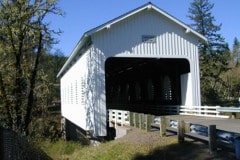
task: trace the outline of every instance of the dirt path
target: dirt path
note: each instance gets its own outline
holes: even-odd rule
[[[157,131],[153,132],[147,132],[136,128],[130,127],[128,127],[128,134],[124,136],[123,137],[116,140],[116,141],[132,143],[133,144],[140,144],[144,143],[145,144],[149,143],[153,143],[160,140],[159,137],[159,135]]]
[[[158,132],[154,131],[150,132],[143,131],[139,129],[134,128],[130,128],[129,133],[126,135],[116,140],[116,142],[134,144],[139,145],[143,144],[146,145],[146,144],[150,146],[151,150],[148,155],[138,155],[135,160],[144,160],[153,159],[151,160],[159,159],[160,156],[161,158],[162,159],[171,160],[175,159],[180,160],[195,160],[193,159],[202,160],[230,160],[235,159],[235,153],[233,152],[228,151],[224,150],[217,150],[214,154],[210,154],[208,149],[208,145],[204,144],[200,142],[196,142],[189,140],[188,140],[183,144],[179,145],[177,142],[177,137],[175,136],[170,136],[161,138]]]

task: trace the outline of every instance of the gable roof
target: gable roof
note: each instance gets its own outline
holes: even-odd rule
[[[204,41],[208,41],[207,40],[204,36],[197,32],[187,25],[181,21],[169,14],[150,2],[146,4],[137,8],[122,15],[107,22],[88,31],[84,33],[80,40],[75,47],[70,56],[66,62],[57,75],[57,77],[61,77],[71,65],[72,60],[75,58],[78,53],[78,52],[85,44],[91,35],[104,29],[109,29],[111,26],[112,25],[117,23],[129,17],[147,9],[149,10],[152,9],[169,19],[175,23],[186,29],[186,33],[192,33],[200,39]]]

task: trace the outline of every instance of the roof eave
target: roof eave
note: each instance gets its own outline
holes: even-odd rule
[[[128,12],[127,13],[120,16],[97,27],[90,30],[84,33],[80,40],[77,44],[72,53],[62,68],[57,75],[58,78],[61,77],[67,67],[71,62],[77,54],[79,50],[84,44],[87,38],[91,36],[91,35],[104,29],[109,29],[113,24],[117,23],[122,20],[138,13],[146,9],[153,9],[158,12],[160,13],[177,24],[183,27],[186,31],[186,33],[192,33],[198,37],[202,40],[207,42],[207,39],[202,35],[195,31],[190,27],[176,18],[172,16],[166,12],[156,6],[151,3],[148,3],[138,8]]]
[[[78,53],[78,52],[84,44],[86,39],[87,39],[88,36],[85,34],[84,34],[79,41],[76,46],[73,50],[72,53],[63,66],[59,72],[58,71],[57,78],[60,78],[65,71],[68,66]]]
[[[107,22],[97,27],[90,30],[85,33],[87,35],[92,35],[92,34],[100,31],[104,29],[109,29],[112,25],[121,21],[124,19],[125,19],[142,11],[143,10],[148,9],[152,7],[152,5],[153,4],[149,3],[144,5],[140,7],[138,7],[138,8],[128,12],[116,18],[114,18],[114,19]]]
[[[172,16],[165,11],[156,6],[151,3],[148,3],[138,8],[116,18],[101,25],[86,32],[85,35],[86,36],[91,35],[104,29],[109,29],[113,24],[117,23],[122,20],[138,13],[146,9],[153,9],[158,12],[160,13],[174,22],[179,25],[186,29],[186,33],[189,32],[193,33],[194,34],[202,40],[205,41],[207,41],[207,39],[202,35],[197,32],[187,25],[176,18]]]

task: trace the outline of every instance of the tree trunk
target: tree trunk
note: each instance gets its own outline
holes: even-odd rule
[[[23,53],[22,53],[24,37],[22,34],[23,33],[20,33],[19,38],[18,50],[16,51],[15,52],[15,59],[16,57],[15,64],[15,71],[16,73],[15,85],[15,106],[14,110],[16,115],[16,120],[14,117],[14,125],[13,123],[14,130],[22,133],[23,126],[22,121],[22,114],[23,114],[21,110],[22,110],[23,105],[23,101],[25,97],[24,93],[27,89],[24,80],[22,67],[21,62],[22,64],[22,58],[21,58]]]
[[[36,81],[37,73],[39,62],[40,57],[42,53],[42,35],[41,30],[39,34],[39,39],[38,48],[37,52],[34,66],[30,80],[30,91],[28,97],[28,101],[26,113],[25,120],[25,126],[24,131],[25,129],[25,134],[28,135],[29,133],[29,125],[31,121],[31,115],[32,109],[34,105],[34,90]]]

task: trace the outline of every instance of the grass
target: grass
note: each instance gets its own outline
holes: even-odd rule
[[[195,160],[203,160],[207,159],[224,160],[235,159],[235,154],[222,150],[218,151],[214,154],[210,155],[209,153],[208,146],[199,142],[187,141],[182,144],[178,144],[176,137],[168,137],[150,136],[145,132],[134,132],[129,134],[121,139],[100,144],[97,146],[84,146],[77,142],[59,140],[53,143],[48,140],[42,140],[36,143],[40,148],[48,154],[52,159],[57,160],[121,160],[160,160],[158,159],[165,160],[179,159],[182,160],[188,159]]]
[[[48,140],[41,140],[38,144],[42,150],[46,152],[51,158],[56,159],[82,160],[116,160],[131,160],[136,158],[137,157],[146,156],[150,154],[155,151],[153,150],[156,148],[164,148],[165,144],[152,144],[137,144],[122,142],[113,141],[104,143],[97,146],[83,146],[80,144],[76,142],[67,142],[63,140],[59,140],[53,143]],[[170,138],[167,142],[170,144],[174,144],[176,143],[176,139],[172,139]]]
[[[82,150],[83,146],[76,142],[68,141],[68,142],[63,140],[59,140],[55,142],[50,142],[52,141],[46,139],[44,140],[43,140],[36,142],[37,145],[52,158],[55,159],[72,159],[72,156],[74,153],[79,151]]]

